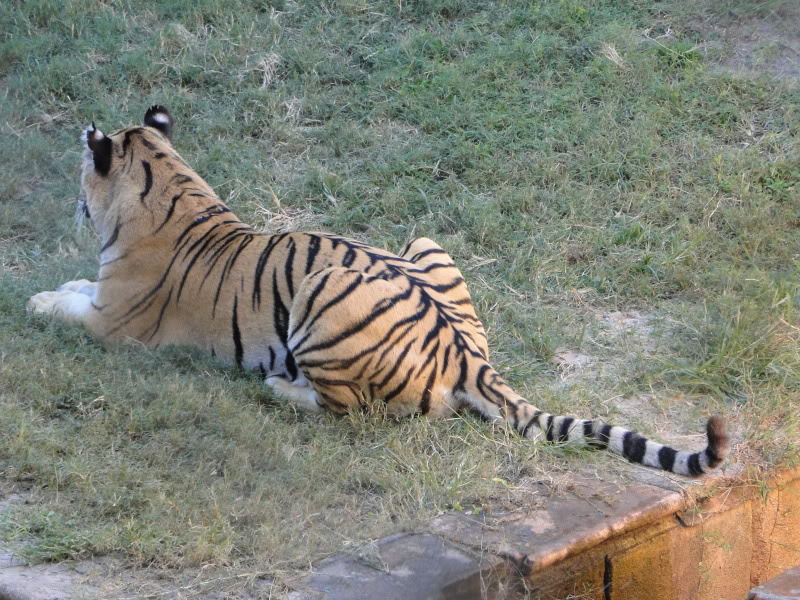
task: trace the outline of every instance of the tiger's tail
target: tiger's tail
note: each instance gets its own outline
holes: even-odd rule
[[[723,419],[716,414],[708,419],[706,427],[708,444],[704,450],[697,452],[680,451],[654,441],[622,427],[610,425],[596,419],[579,419],[568,416],[552,415],[538,409],[511,389],[495,370],[484,362],[456,393],[471,407],[489,420],[509,423],[524,437],[531,439],[541,431],[549,442],[582,441],[593,448],[606,449],[622,456],[630,461],[685,476],[696,477],[713,470],[720,465],[730,451],[730,440]]]

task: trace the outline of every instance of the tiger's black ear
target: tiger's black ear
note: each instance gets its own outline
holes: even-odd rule
[[[174,124],[174,120],[168,110],[164,107],[160,105],[154,105],[149,108],[145,114],[144,119],[144,125],[157,129],[168,138],[170,138]]]
[[[85,140],[89,149],[93,152],[94,165],[97,172],[104,176],[108,174],[111,166],[113,145],[112,140],[95,127],[93,122],[91,127],[86,129],[85,134]]]

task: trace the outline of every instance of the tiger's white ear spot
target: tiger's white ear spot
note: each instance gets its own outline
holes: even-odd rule
[[[99,129],[98,130],[93,122],[90,126],[89,126],[82,132],[81,139],[84,143],[98,142],[106,137]]]
[[[169,138],[171,134],[174,123],[172,116],[166,108],[160,105],[154,105],[149,108],[145,114],[144,121],[144,126],[153,127]]]
[[[106,136],[92,123],[91,127],[86,129],[83,136],[87,147],[92,153],[96,171],[103,175],[107,175],[111,165],[113,144],[111,139]]]

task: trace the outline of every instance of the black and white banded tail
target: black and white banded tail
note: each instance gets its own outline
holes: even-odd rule
[[[478,368],[472,379],[472,385],[465,385],[460,394],[467,403],[488,419],[511,424],[523,437],[532,438],[541,434],[550,442],[582,442],[594,448],[605,449],[622,456],[632,462],[686,476],[695,477],[711,471],[720,465],[730,451],[730,441],[722,417],[715,415],[707,420],[707,448],[697,452],[679,451],[619,426],[613,426],[594,419],[579,419],[574,417],[554,415],[541,411],[513,391],[487,363]]]

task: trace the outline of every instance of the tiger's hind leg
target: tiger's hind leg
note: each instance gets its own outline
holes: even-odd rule
[[[444,388],[436,383],[437,362],[442,346],[432,339],[427,341],[423,332],[435,330],[440,319],[435,304],[420,286],[398,272],[370,275],[362,271],[337,267],[331,267],[307,276],[297,291],[291,307],[288,346],[299,368],[317,392],[322,405],[336,414],[369,409],[375,400],[392,416],[402,416],[417,413],[427,414],[439,408]]]
[[[433,265],[451,266],[455,268],[455,262],[446,251],[434,241],[428,238],[422,237],[410,241],[401,252],[400,256],[416,264],[418,267],[423,268]]]
[[[409,274],[429,282],[429,293],[439,301],[449,306],[454,316],[465,321],[465,330],[470,331],[472,341],[480,348],[484,358],[489,359],[489,350],[484,327],[474,309],[471,298],[462,274],[449,254],[435,242],[428,238],[418,238],[409,242],[399,256],[413,262],[416,269],[410,269]]]

